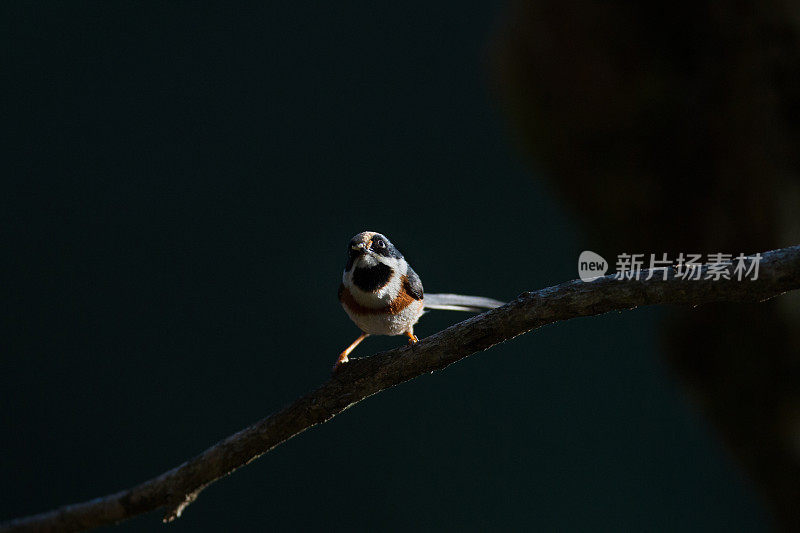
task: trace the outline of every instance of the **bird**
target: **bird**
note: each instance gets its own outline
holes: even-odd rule
[[[350,353],[369,335],[405,335],[411,345],[419,341],[414,332],[414,326],[426,310],[434,309],[479,312],[501,306],[504,302],[489,298],[454,294],[424,294],[421,279],[398,250],[385,235],[372,231],[364,231],[354,236],[348,244],[347,259],[338,293],[339,300],[346,313],[361,331],[361,335],[340,354],[334,366],[335,371],[348,362]]]

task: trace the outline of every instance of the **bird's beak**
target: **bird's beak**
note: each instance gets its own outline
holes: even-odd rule
[[[351,250],[352,250],[357,253],[366,253],[370,250],[371,246],[371,241],[366,241],[368,242],[362,242],[355,244],[351,246]]]

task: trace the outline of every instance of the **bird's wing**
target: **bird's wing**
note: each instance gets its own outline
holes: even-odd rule
[[[404,288],[409,295],[416,300],[419,300],[423,298],[423,287],[420,278],[409,264],[407,268],[406,278],[404,281]]]
[[[454,310],[459,311],[478,312],[495,308],[504,305],[504,302],[484,297],[453,294],[425,294],[424,299],[424,309]]]

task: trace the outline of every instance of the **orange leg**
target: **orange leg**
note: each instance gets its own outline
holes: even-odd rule
[[[415,344],[418,342],[418,338],[413,334],[413,331],[408,331],[404,333],[409,339],[409,344]]]
[[[359,343],[369,336],[367,333],[363,333],[344,350],[339,356],[338,360],[334,366],[334,370],[337,370],[340,366],[340,365],[349,361],[348,356],[356,347]]]

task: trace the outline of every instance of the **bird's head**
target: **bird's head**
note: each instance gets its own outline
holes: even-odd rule
[[[360,268],[370,268],[382,264],[390,267],[394,270],[398,270],[401,264],[405,262],[403,256],[389,240],[387,237],[379,233],[369,231],[365,231],[354,236],[351,240],[348,246],[348,258],[345,270],[346,273],[355,267]]]

